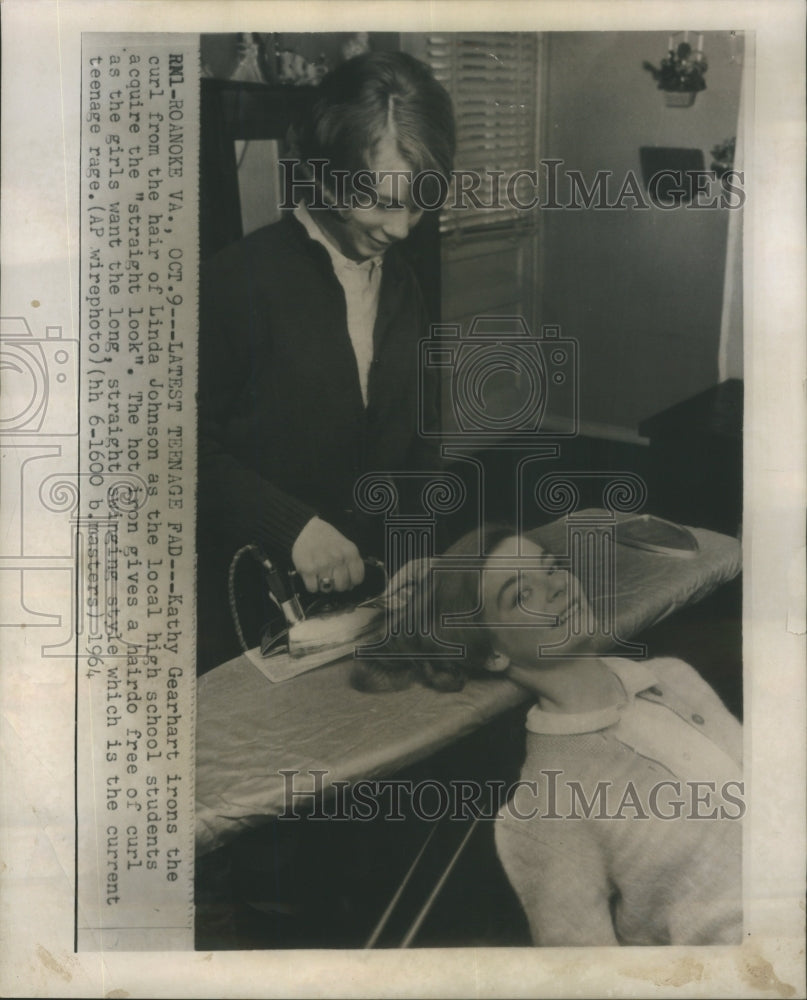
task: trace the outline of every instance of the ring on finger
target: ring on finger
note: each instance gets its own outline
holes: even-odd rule
[[[328,577],[324,577],[319,579],[319,588],[322,592],[327,593],[332,591],[334,587],[334,582],[332,578]]]

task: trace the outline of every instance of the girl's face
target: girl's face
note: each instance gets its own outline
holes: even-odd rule
[[[494,652],[506,655],[512,663],[527,666],[537,665],[539,646],[562,642],[567,633],[579,634],[591,620],[591,610],[578,580],[567,570],[558,568],[554,557],[547,555],[539,545],[523,537],[512,537],[505,540],[491,553],[482,575],[483,619],[492,629]]]
[[[411,203],[410,179],[413,171],[401,156],[393,133],[387,132],[377,144],[371,168],[378,174],[378,183],[373,186],[375,191],[374,204],[370,207],[353,207],[338,211],[342,225],[333,231],[343,253],[357,261],[382,255],[392,244],[404,239],[421,218],[422,212]]]

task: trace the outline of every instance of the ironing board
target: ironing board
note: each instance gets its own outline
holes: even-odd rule
[[[301,772],[299,788],[313,770],[327,771],[325,786],[336,780],[353,781],[390,775],[456,741],[529,698],[524,690],[507,680],[485,679],[470,681],[460,692],[440,693],[417,684],[404,691],[370,695],[350,688],[351,659],[321,667],[280,684],[271,684],[247,658],[238,657],[199,677],[197,692],[196,837],[200,856],[228,843],[240,833],[280,814],[286,805],[283,769]],[[691,528],[700,548],[690,559],[618,546],[616,584],[617,635],[627,640],[684,606],[698,601],[741,572],[741,550],[736,539],[707,530]],[[531,533],[550,551],[564,552],[566,526],[561,520]]]

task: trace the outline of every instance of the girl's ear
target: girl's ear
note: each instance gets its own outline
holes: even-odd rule
[[[510,666],[510,659],[508,655],[504,653],[494,651],[488,657],[485,662],[485,669],[494,673],[504,673]]]

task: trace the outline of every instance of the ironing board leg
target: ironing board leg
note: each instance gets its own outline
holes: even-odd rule
[[[413,862],[396,891],[378,923],[364,946],[366,949],[373,948],[392,914],[404,891],[435,833],[438,825],[434,824]]]
[[[410,928],[404,937],[400,946],[402,948],[408,948],[420,929],[455,865],[471,837],[479,821],[478,816],[472,822],[441,876],[426,900]]]

